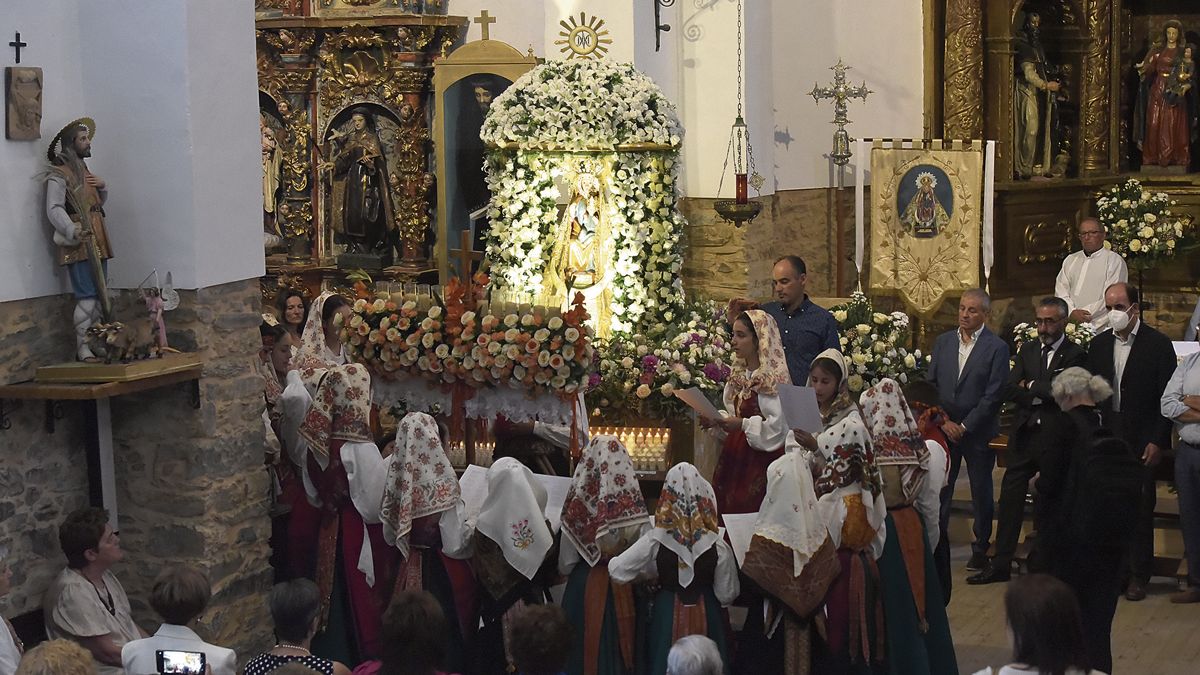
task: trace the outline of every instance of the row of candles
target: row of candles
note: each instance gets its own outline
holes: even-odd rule
[[[670,429],[649,427],[616,427],[598,426],[591,429],[592,435],[611,435],[617,437],[628,452],[636,471],[648,473],[666,472],[670,467]]]
[[[474,443],[475,455],[475,464],[484,467],[490,467],[493,463],[493,458],[495,446],[494,441],[477,441]],[[453,467],[466,467],[468,463],[466,455],[466,449],[463,443],[460,442],[451,444],[448,455]]]

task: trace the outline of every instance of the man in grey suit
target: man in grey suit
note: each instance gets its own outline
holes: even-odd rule
[[[942,490],[941,527],[948,527],[951,497],[962,461],[966,460],[974,515],[972,555],[966,569],[980,572],[986,565],[994,511],[992,473],[996,459],[995,452],[989,448],[989,442],[998,433],[998,415],[1009,373],[1009,351],[1006,343],[986,328],[985,322],[990,313],[990,297],[981,289],[970,289],[962,295],[958,312],[958,329],[941,334],[935,342],[927,377],[937,387],[941,406],[950,418],[942,428],[950,442],[951,464],[948,485]]]

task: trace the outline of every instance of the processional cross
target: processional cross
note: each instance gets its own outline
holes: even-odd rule
[[[833,152],[828,156],[833,160],[835,165],[842,166],[847,164],[851,155],[849,143],[849,135],[845,128],[850,121],[847,115],[848,110],[847,101],[855,98],[865,100],[872,91],[868,89],[864,81],[862,85],[855,87],[847,84],[845,74],[850,68],[839,59],[838,63],[829,69],[834,70],[834,79],[831,85],[822,86],[815,84],[810,94],[818,105],[822,99],[833,99],[835,107],[835,116],[833,122],[838,128],[834,135]]]
[[[15,34],[15,39],[8,44],[15,49],[15,63],[20,64],[21,60],[21,48],[28,46],[28,43],[22,41],[19,30]]]
[[[490,16],[489,11],[485,9],[481,11],[480,15],[472,20],[481,26],[482,40],[490,40],[490,24],[493,24],[497,22],[496,18]]]

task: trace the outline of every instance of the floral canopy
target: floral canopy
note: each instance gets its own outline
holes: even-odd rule
[[[637,331],[645,320],[670,321],[682,315],[683,291],[680,275],[683,259],[685,221],[677,206],[676,183],[682,130],[674,106],[650,79],[630,65],[591,60],[547,63],[529,71],[494,100],[480,134],[490,148],[486,169],[491,198],[486,249],[494,288],[521,291],[543,288],[564,240],[564,219],[559,212],[560,184],[573,185],[580,174],[591,173],[599,180],[598,216],[604,223],[601,250],[611,304],[610,328],[614,331]]]

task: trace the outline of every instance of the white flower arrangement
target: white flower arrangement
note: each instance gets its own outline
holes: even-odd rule
[[[1112,187],[1096,201],[1098,218],[1107,228],[1106,246],[1123,256],[1131,267],[1144,270],[1156,266],[1160,261],[1173,258],[1190,234],[1191,218],[1173,213],[1171,207],[1178,203],[1163,192],[1152,193],[1144,189],[1137,179],[1130,178],[1126,182]]]
[[[892,378],[903,384],[925,371],[931,358],[918,349],[910,351],[906,346],[910,337],[910,318],[903,311],[886,314],[875,311],[869,298],[861,292],[854,292],[849,302],[829,309],[840,326],[840,348],[847,362],[847,383],[851,392],[856,394],[886,378]]]
[[[629,65],[595,60],[545,63],[526,74],[494,100],[480,136],[493,147],[486,164],[488,186],[493,196],[489,208],[490,229],[486,244],[493,285],[498,288],[540,289],[555,243],[561,194],[557,184],[572,150],[613,150],[604,177],[606,217],[613,238],[612,331],[638,331],[649,316],[670,322],[680,316],[683,303],[682,273],[685,221],[677,206],[679,123],[674,107],[651,80]],[[654,144],[657,149],[630,148],[639,144]]]

